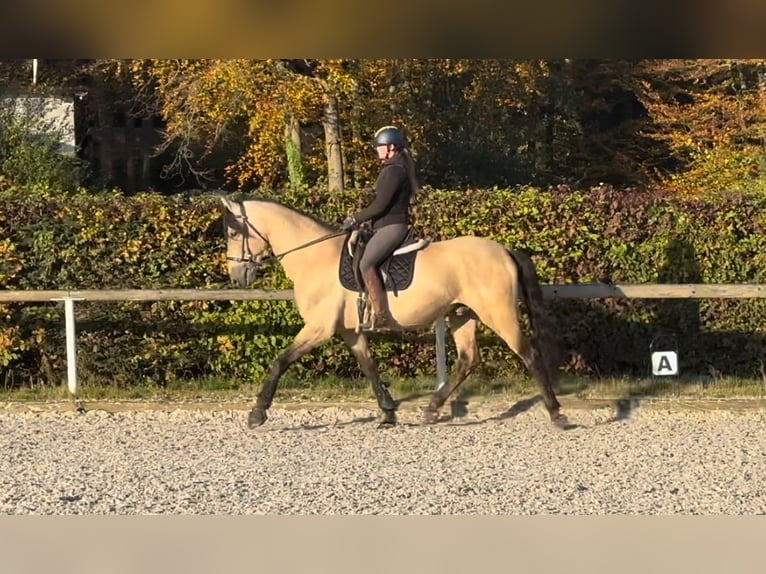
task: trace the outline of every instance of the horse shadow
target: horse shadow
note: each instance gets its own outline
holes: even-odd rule
[[[500,414],[467,421],[462,420],[470,414],[468,409],[469,401],[464,398],[458,398],[450,402],[450,412],[440,416],[435,423],[424,423],[398,422],[397,426],[403,427],[448,426],[471,426],[487,424],[514,418],[528,411],[543,400],[540,394],[518,400],[507,410]],[[332,428],[340,428],[371,424],[379,419],[376,415],[357,417],[350,420],[341,422],[310,424],[302,424],[286,426],[265,428],[261,427],[261,432],[286,432],[326,430]],[[430,393],[413,393],[397,401],[399,403],[430,395]],[[583,424],[567,423],[562,430],[572,430],[578,428],[585,428]]]
[[[477,419],[464,421],[462,420],[470,414],[468,406],[471,402],[464,397],[458,398],[450,402],[450,413],[442,415],[437,422],[442,423],[448,423],[449,426],[469,426],[480,425],[512,419],[530,410],[542,401],[542,396],[538,394],[530,397],[517,400],[510,408],[499,414]],[[567,422],[561,429],[567,431],[585,427],[585,425]]]
[[[255,430],[256,432],[273,433],[287,432],[314,431],[325,430],[335,428],[341,428],[374,423],[378,417],[371,415],[370,416],[356,417],[348,421],[328,423],[305,423],[283,426],[264,426],[253,429],[245,429],[250,431]]]
[[[449,404],[449,414],[442,414],[437,421],[437,423],[452,423],[452,426],[458,425],[467,426],[482,424],[493,421],[500,421],[514,418],[528,411],[542,401],[542,396],[538,394],[531,397],[518,400],[506,411],[498,415],[491,416],[484,419],[467,421],[460,421],[465,418],[470,414],[468,406],[470,403],[470,397],[474,394],[467,390],[454,399]],[[396,402],[401,403],[423,398],[430,395],[430,392],[423,392],[419,393],[412,393],[400,399]],[[569,430],[573,428],[578,428],[582,425],[577,425],[573,423],[568,423],[563,430]]]

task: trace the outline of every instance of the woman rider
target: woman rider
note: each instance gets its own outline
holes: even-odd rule
[[[364,251],[360,264],[360,270],[374,310],[374,326],[375,330],[395,327],[389,311],[387,297],[383,282],[377,267],[401,244],[408,233],[410,200],[418,190],[413,160],[407,149],[403,133],[395,126],[384,126],[375,133],[374,146],[382,166],[375,185],[375,198],[366,208],[346,218],[341,226],[341,230],[352,230],[360,223],[368,221],[372,222],[373,234]]]

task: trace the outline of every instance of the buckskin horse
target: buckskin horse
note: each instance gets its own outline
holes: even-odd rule
[[[544,404],[554,425],[564,428],[567,421],[554,392],[557,370],[552,337],[535,268],[529,257],[489,239],[472,236],[461,236],[447,240],[428,242],[403,255],[395,253],[388,262],[408,259],[398,280],[390,265],[383,264],[390,310],[397,330],[430,329],[438,318],[447,317],[458,355],[452,378],[435,391],[423,411],[425,423],[438,421],[440,408],[480,362],[476,334],[478,320],[489,327],[520,357],[537,381]],[[271,200],[247,200],[238,203],[222,196],[228,270],[231,280],[243,287],[253,284],[261,263],[270,257],[280,261],[293,286],[294,300],[304,322],[293,342],[274,361],[248,418],[249,428],[260,426],[266,421],[280,378],[290,365],[337,334],[341,336],[357,360],[362,371],[369,379],[381,413],[380,427],[395,425],[398,404],[390,395],[387,384],[382,381],[368,347],[367,331],[360,329],[360,290],[348,279],[350,262],[349,235],[313,217]],[[521,321],[519,302],[524,302],[533,335],[525,335]],[[270,246],[273,255],[265,255]]]

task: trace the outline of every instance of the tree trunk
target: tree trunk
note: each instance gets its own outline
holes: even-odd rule
[[[323,124],[325,135],[326,149],[326,153],[328,165],[328,183],[329,191],[344,191],[343,164],[341,150],[341,136],[339,112],[338,100],[333,94],[325,94],[324,101],[324,109]]]
[[[305,183],[305,176],[303,166],[302,144],[301,140],[300,125],[298,121],[295,117],[290,117],[285,127],[285,142],[289,182],[291,187],[296,188],[301,188]]]
[[[363,177],[362,164],[361,158],[358,151],[355,151],[353,155],[352,166],[353,185],[355,189],[361,189]],[[364,141],[364,137],[361,133],[359,122],[352,122],[352,137],[357,141]]]
[[[547,82],[547,92],[544,96],[541,112],[542,116],[542,132],[536,140],[535,145],[536,152],[535,157],[535,170],[538,177],[547,178],[553,170],[554,161],[553,154],[555,135],[555,126],[559,85],[561,78],[561,61],[552,61],[550,64],[551,74]]]
[[[350,117],[351,136],[354,143],[354,148],[352,152],[352,173],[353,185],[355,189],[360,189],[362,185],[363,174],[362,171],[363,167],[359,149],[356,142],[364,142],[365,138],[362,134],[361,120],[362,114],[362,102],[358,82],[356,82],[353,92],[353,100],[351,104]]]

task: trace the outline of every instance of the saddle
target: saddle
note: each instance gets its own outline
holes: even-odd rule
[[[365,323],[371,312],[371,306],[360,270],[359,265],[367,243],[372,235],[372,231],[366,226],[352,232],[345,241],[341,254],[339,265],[339,279],[343,288],[358,292],[357,305],[359,324]],[[407,234],[400,244],[392,254],[380,264],[378,268],[386,291],[396,294],[407,289],[411,285],[417,253],[429,245],[431,240],[423,238],[417,238],[411,226]]]

